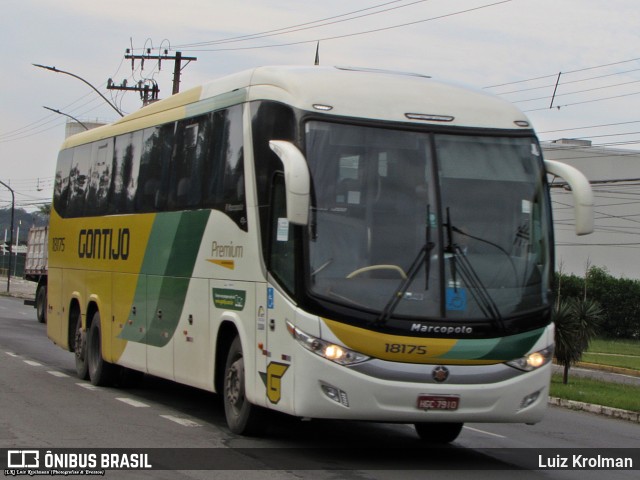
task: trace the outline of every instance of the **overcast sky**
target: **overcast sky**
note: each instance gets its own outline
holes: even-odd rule
[[[127,113],[142,106],[137,93],[113,96],[106,89],[107,78],[131,84],[145,77],[158,81],[161,99],[170,95],[173,63],[148,61],[141,72],[139,62],[124,60],[125,49],[133,47],[135,54],[149,47],[156,56],[162,47],[198,58],[183,69],[181,90],[245,69],[267,64],[313,64],[316,41],[320,40],[320,64],[361,66],[417,72],[487,90],[515,102],[528,114],[543,141],[560,137],[592,136],[595,143],[630,142],[640,137],[640,102],[639,0],[404,0],[398,1],[366,0],[306,2],[289,0],[111,0],[104,2],[81,0],[6,0],[0,18],[0,40],[3,46],[0,82],[0,180],[13,185],[18,206],[29,206],[50,199],[57,151],[63,139],[66,118],[41,108],[46,105],[87,121],[112,121],[119,117],[93,90],[74,78],[32,67],[32,63],[51,65],[84,77]],[[553,109],[548,109],[559,72],[564,72],[560,78]],[[0,207],[6,206],[10,195],[0,187]],[[271,36],[245,37],[271,31]],[[582,128],[609,124],[618,124],[606,127]]]

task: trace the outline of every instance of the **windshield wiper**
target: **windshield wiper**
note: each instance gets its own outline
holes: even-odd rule
[[[407,272],[407,276],[402,281],[385,306],[379,317],[373,322],[375,326],[382,326],[388,321],[400,302],[404,297],[409,287],[412,283],[420,269],[422,262],[425,262],[426,275],[428,280],[430,262],[429,255],[435,246],[434,242],[428,242],[421,248]],[[425,289],[428,289],[428,283]]]
[[[382,326],[388,321],[400,302],[404,297],[409,287],[412,283],[420,269],[422,262],[424,262],[425,268],[425,290],[429,289],[430,263],[430,253],[436,245],[431,240],[431,220],[430,207],[428,204],[427,209],[426,231],[425,232],[426,242],[418,252],[407,272],[406,278],[404,278],[383,309],[379,317],[373,322],[374,326]]]
[[[464,234],[472,238],[477,238],[463,232],[463,231],[452,225],[450,215],[450,210],[447,206],[447,246],[444,252],[450,255],[451,269],[451,273],[454,291],[457,292],[458,287],[457,280],[457,273],[458,271],[465,284],[469,286],[470,293],[486,318],[491,318],[501,331],[504,331],[504,321],[497,305],[493,299],[471,263],[459,245],[453,242],[453,237],[452,232]],[[486,243],[490,243],[504,251],[502,248],[485,240]]]

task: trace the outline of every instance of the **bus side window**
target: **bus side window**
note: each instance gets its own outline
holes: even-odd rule
[[[169,191],[168,206],[169,210],[200,206],[202,192],[203,174],[203,165],[208,156],[209,146],[209,140],[211,136],[211,115],[204,115],[199,117],[189,119],[178,122],[176,132],[176,140],[171,167],[171,183]]]
[[[269,101],[256,101],[251,104],[252,119],[253,151],[256,180],[256,186],[258,198],[258,211],[260,222],[260,232],[264,259],[268,258],[267,246],[269,242],[270,221],[269,210],[271,198],[271,189],[274,172],[283,170],[282,163],[269,146],[269,140],[286,140],[295,142],[296,132],[295,114],[289,106]]]
[[[242,117],[242,107],[239,105],[226,110],[225,121],[225,147],[222,165],[224,174],[223,181],[221,203],[223,207],[223,211],[230,217],[242,228],[246,230],[246,210],[244,176],[244,157],[243,140]]]
[[[71,164],[73,156],[73,149],[67,149],[60,152],[58,158],[54,189],[54,209],[62,218],[66,217],[66,212],[68,203],[69,191],[69,181]]]
[[[83,215],[86,191],[89,183],[89,178],[92,144],[86,144],[74,148],[69,177],[69,202],[67,206],[67,217],[78,217]]]
[[[143,133],[142,150],[138,180],[138,187],[136,191],[135,208],[137,212],[153,212],[162,210],[166,201],[166,191],[168,183],[170,163],[173,149],[175,123],[171,123],[158,127],[146,128]]]
[[[142,131],[137,131],[116,137],[114,157],[114,166],[113,179],[114,187],[112,191],[112,196],[110,204],[111,209],[109,213],[132,213],[134,210],[134,200],[137,187],[137,182],[139,170],[141,153]]]
[[[224,212],[241,228],[246,230],[246,212],[243,159],[244,153],[243,145],[242,112],[242,105],[237,105],[227,109],[217,111],[212,114],[213,125],[211,131],[209,156],[204,163],[204,180],[202,205],[206,208],[213,208]]]
[[[295,294],[295,254],[294,231],[291,227],[287,219],[285,187],[284,178],[283,174],[279,173],[274,178],[272,189],[272,195],[270,221],[270,229],[268,263],[268,267],[271,272],[290,293]]]
[[[91,156],[92,162],[88,190],[86,196],[84,211],[84,216],[95,216],[105,214],[108,206],[108,195],[111,183],[111,175],[113,151],[113,144],[111,140],[107,140],[93,143]]]

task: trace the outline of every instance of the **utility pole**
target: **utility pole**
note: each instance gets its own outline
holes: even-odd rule
[[[0,180],[0,184],[5,187],[10,191],[12,196],[11,219],[10,221],[11,225],[9,244],[9,264],[7,272],[7,292],[10,292],[10,285],[12,265],[12,245],[14,237],[13,238],[14,222],[15,198],[14,190],[8,185]]]
[[[107,86],[107,90],[132,91],[140,92],[140,96],[145,106],[158,100],[159,90],[157,83],[153,80],[151,86],[146,82],[140,81],[136,86],[128,86],[126,80],[120,85],[115,85],[112,79],[108,79]]]
[[[132,68],[133,68],[135,60],[141,60],[143,68],[145,60],[157,60],[161,62],[164,60],[174,60],[174,66],[173,87],[172,94],[176,95],[179,91],[180,78],[182,69],[188,65],[192,61],[196,61],[197,57],[182,56],[182,52],[178,52],[173,56],[168,56],[168,50],[164,50],[164,55],[151,55],[151,50],[147,49],[146,54],[138,55],[132,54],[130,49],[126,49],[125,59],[132,59]],[[186,62],[183,67],[182,62]]]

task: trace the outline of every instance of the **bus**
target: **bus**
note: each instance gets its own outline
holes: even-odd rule
[[[272,410],[302,418],[357,420],[414,424],[418,437],[430,442],[451,442],[466,422],[539,422],[547,403],[555,330],[551,319],[554,246],[548,175],[561,176],[572,189],[578,235],[593,230],[593,197],[587,179],[573,167],[545,160],[532,126],[521,112],[501,99],[420,75],[364,69],[317,67],[262,67],[222,78],[142,108],[114,123],[67,138],[58,156],[49,233],[47,330],[50,340],[75,354],[77,375],[95,385],[117,384],[148,374],[221,394],[228,426],[232,433],[251,435],[266,427]]]

